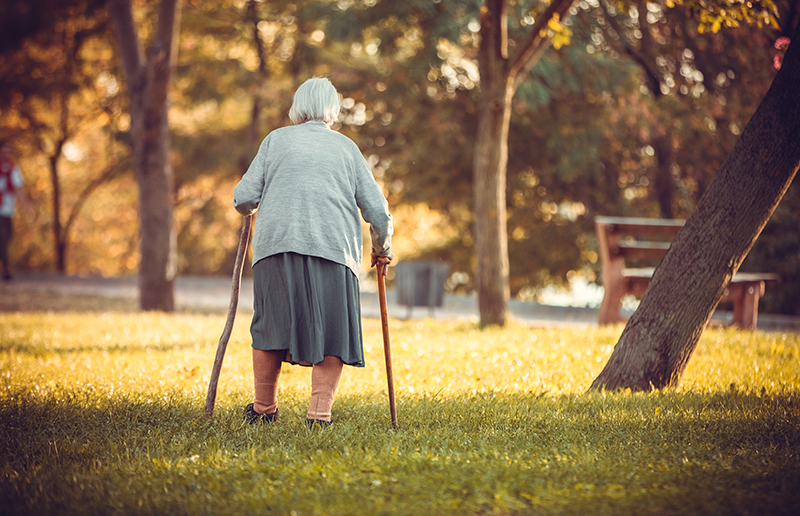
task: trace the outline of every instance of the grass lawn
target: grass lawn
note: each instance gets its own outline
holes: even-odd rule
[[[83,299],[28,311],[38,300],[25,298],[26,310],[0,312],[0,514],[160,514],[401,515],[680,514],[800,514],[800,334],[706,330],[678,389],[645,394],[585,392],[606,361],[622,328],[536,329],[520,327],[480,330],[470,323],[394,320],[390,323],[400,429],[390,428],[379,320],[364,320],[367,368],[346,368],[334,408],[335,427],[321,431],[308,430],[303,423],[310,383],[310,369],[283,366],[278,423],[250,426],[241,422],[242,407],[252,399],[252,378],[247,315],[238,316],[223,368],[213,421],[202,415],[211,366],[225,314],[142,314],[125,304]]]

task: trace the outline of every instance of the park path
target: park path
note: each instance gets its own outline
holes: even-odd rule
[[[14,291],[35,291],[68,294],[98,295],[110,298],[121,298],[136,299],[138,295],[138,278],[134,276],[114,277],[60,275],[49,273],[18,273],[12,281],[4,284],[4,292],[13,295]],[[597,309],[588,307],[573,307],[555,306],[512,300],[510,304],[511,318],[522,325],[545,327],[588,327],[597,325]],[[232,279],[223,277],[191,276],[179,276],[176,281],[176,303],[178,308],[225,311],[229,305]],[[441,320],[450,319],[478,321],[478,305],[476,296],[445,294],[443,306],[430,310],[426,307],[410,308],[397,304],[395,290],[387,290],[388,313],[391,317],[419,319],[432,318]],[[800,329],[800,318],[773,314],[759,314],[758,328],[764,330]],[[376,285],[367,281],[362,281],[362,316],[370,318],[380,318],[380,312]],[[252,313],[253,295],[252,279],[243,277],[240,292],[239,311]],[[714,319],[723,322],[732,318],[731,312],[718,311]]]

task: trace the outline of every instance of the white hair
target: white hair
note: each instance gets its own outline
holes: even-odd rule
[[[313,120],[323,121],[329,124],[337,121],[341,106],[340,98],[336,89],[327,78],[315,77],[304,82],[294,94],[292,106],[288,114],[294,124],[298,124]]]

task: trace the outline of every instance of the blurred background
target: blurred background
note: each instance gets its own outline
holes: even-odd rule
[[[287,115],[294,89],[312,75],[328,76],[344,98],[338,129],[358,143],[388,199],[395,219],[394,251],[399,260],[424,259],[448,263],[447,291],[471,293],[474,280],[473,154],[480,83],[477,58],[482,1],[341,0],[325,1],[185,0],[182,7],[169,111],[179,274],[228,276],[232,270],[241,218],[231,206],[232,191],[267,132],[290,123]],[[685,218],[692,212],[768,89],[784,50],[778,42],[797,15],[797,1],[776,2],[779,24],[747,23],[707,30],[689,3],[655,2],[610,3],[603,0],[579,0],[558,28],[553,42],[514,97],[508,144],[507,197],[511,296],[520,300],[551,301],[570,290],[563,303],[598,303],[599,260],[592,218],[597,215]],[[17,213],[11,255],[15,270],[110,276],[133,275],[139,269],[138,192],[128,139],[130,120],[124,79],[105,0],[25,0],[0,3],[0,137],[11,142],[35,210],[33,218]],[[762,312],[800,315],[800,185],[792,185],[741,269],[780,273],[782,282],[769,285],[760,305]],[[510,40],[531,26],[542,4],[522,0],[508,3]],[[152,30],[159,2],[133,0],[134,15],[143,38]]]

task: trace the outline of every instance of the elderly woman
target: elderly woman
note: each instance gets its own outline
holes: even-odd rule
[[[253,237],[254,314],[251,326],[255,391],[254,401],[245,408],[244,419],[252,424],[258,421],[273,422],[278,416],[277,388],[282,362],[313,367],[311,377],[311,396],[306,419],[308,425],[330,426],[333,401],[344,364],[364,367],[358,273],[362,262],[361,215],[369,223],[372,244],[371,265],[391,262],[392,217],[386,200],[374,179],[369,166],[353,141],[330,128],[340,112],[340,97],[334,86],[326,78],[311,78],[297,89],[289,115],[295,125],[278,129],[267,135],[244,176],[234,190],[233,204],[239,213],[247,215],[258,211]]]

